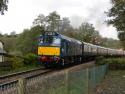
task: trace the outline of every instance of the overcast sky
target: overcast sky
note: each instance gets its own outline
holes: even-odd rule
[[[13,31],[16,31],[16,33],[20,33],[22,32],[24,28],[30,28],[32,25],[33,20],[40,14],[48,15],[49,13],[53,11],[57,11],[61,16],[62,17],[69,17],[73,26],[78,27],[82,22],[86,21],[92,23],[94,26],[100,33],[103,37],[108,37],[117,39],[117,32],[115,28],[111,26],[107,26],[105,22],[106,18],[106,14],[104,12],[108,10],[111,7],[110,0],[9,0],[9,5],[7,13],[6,11],[4,16],[0,15],[0,32],[4,34],[7,33],[9,33]]]

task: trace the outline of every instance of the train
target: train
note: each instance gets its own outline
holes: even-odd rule
[[[39,36],[38,41],[38,52],[39,62],[45,66],[45,67],[56,66],[64,66],[68,64],[76,64],[81,63],[87,60],[87,59],[91,59],[96,57],[99,56],[104,56],[108,57],[115,56],[125,56],[125,51],[121,50],[108,48],[96,45],[94,45],[90,43],[88,43],[78,40],[65,36],[59,33],[55,32],[47,31],[49,32],[45,32]]]

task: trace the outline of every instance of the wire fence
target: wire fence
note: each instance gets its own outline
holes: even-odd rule
[[[91,91],[95,90],[96,86],[103,80],[105,75],[106,75],[108,69],[108,65],[101,65],[103,66],[99,66],[91,68],[83,69],[85,68],[77,69],[77,70],[75,69],[62,71],[50,74],[51,75],[40,75],[32,78],[28,78],[24,79],[22,78],[17,81],[0,85],[0,94],[93,94],[89,92],[93,92]]]

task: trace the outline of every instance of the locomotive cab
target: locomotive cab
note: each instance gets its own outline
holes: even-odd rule
[[[60,52],[61,44],[61,39],[59,34],[54,32],[46,32],[42,34],[43,35],[39,37],[38,51],[39,61],[40,63],[41,61],[43,65],[44,63],[45,66],[52,65],[60,63],[60,58],[61,50]]]

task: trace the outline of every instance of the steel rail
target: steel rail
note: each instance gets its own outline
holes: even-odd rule
[[[0,80],[3,79],[16,76],[28,73],[36,71],[37,71],[45,68],[37,68],[35,69],[34,69],[23,71],[10,74],[6,75],[0,76]]]

